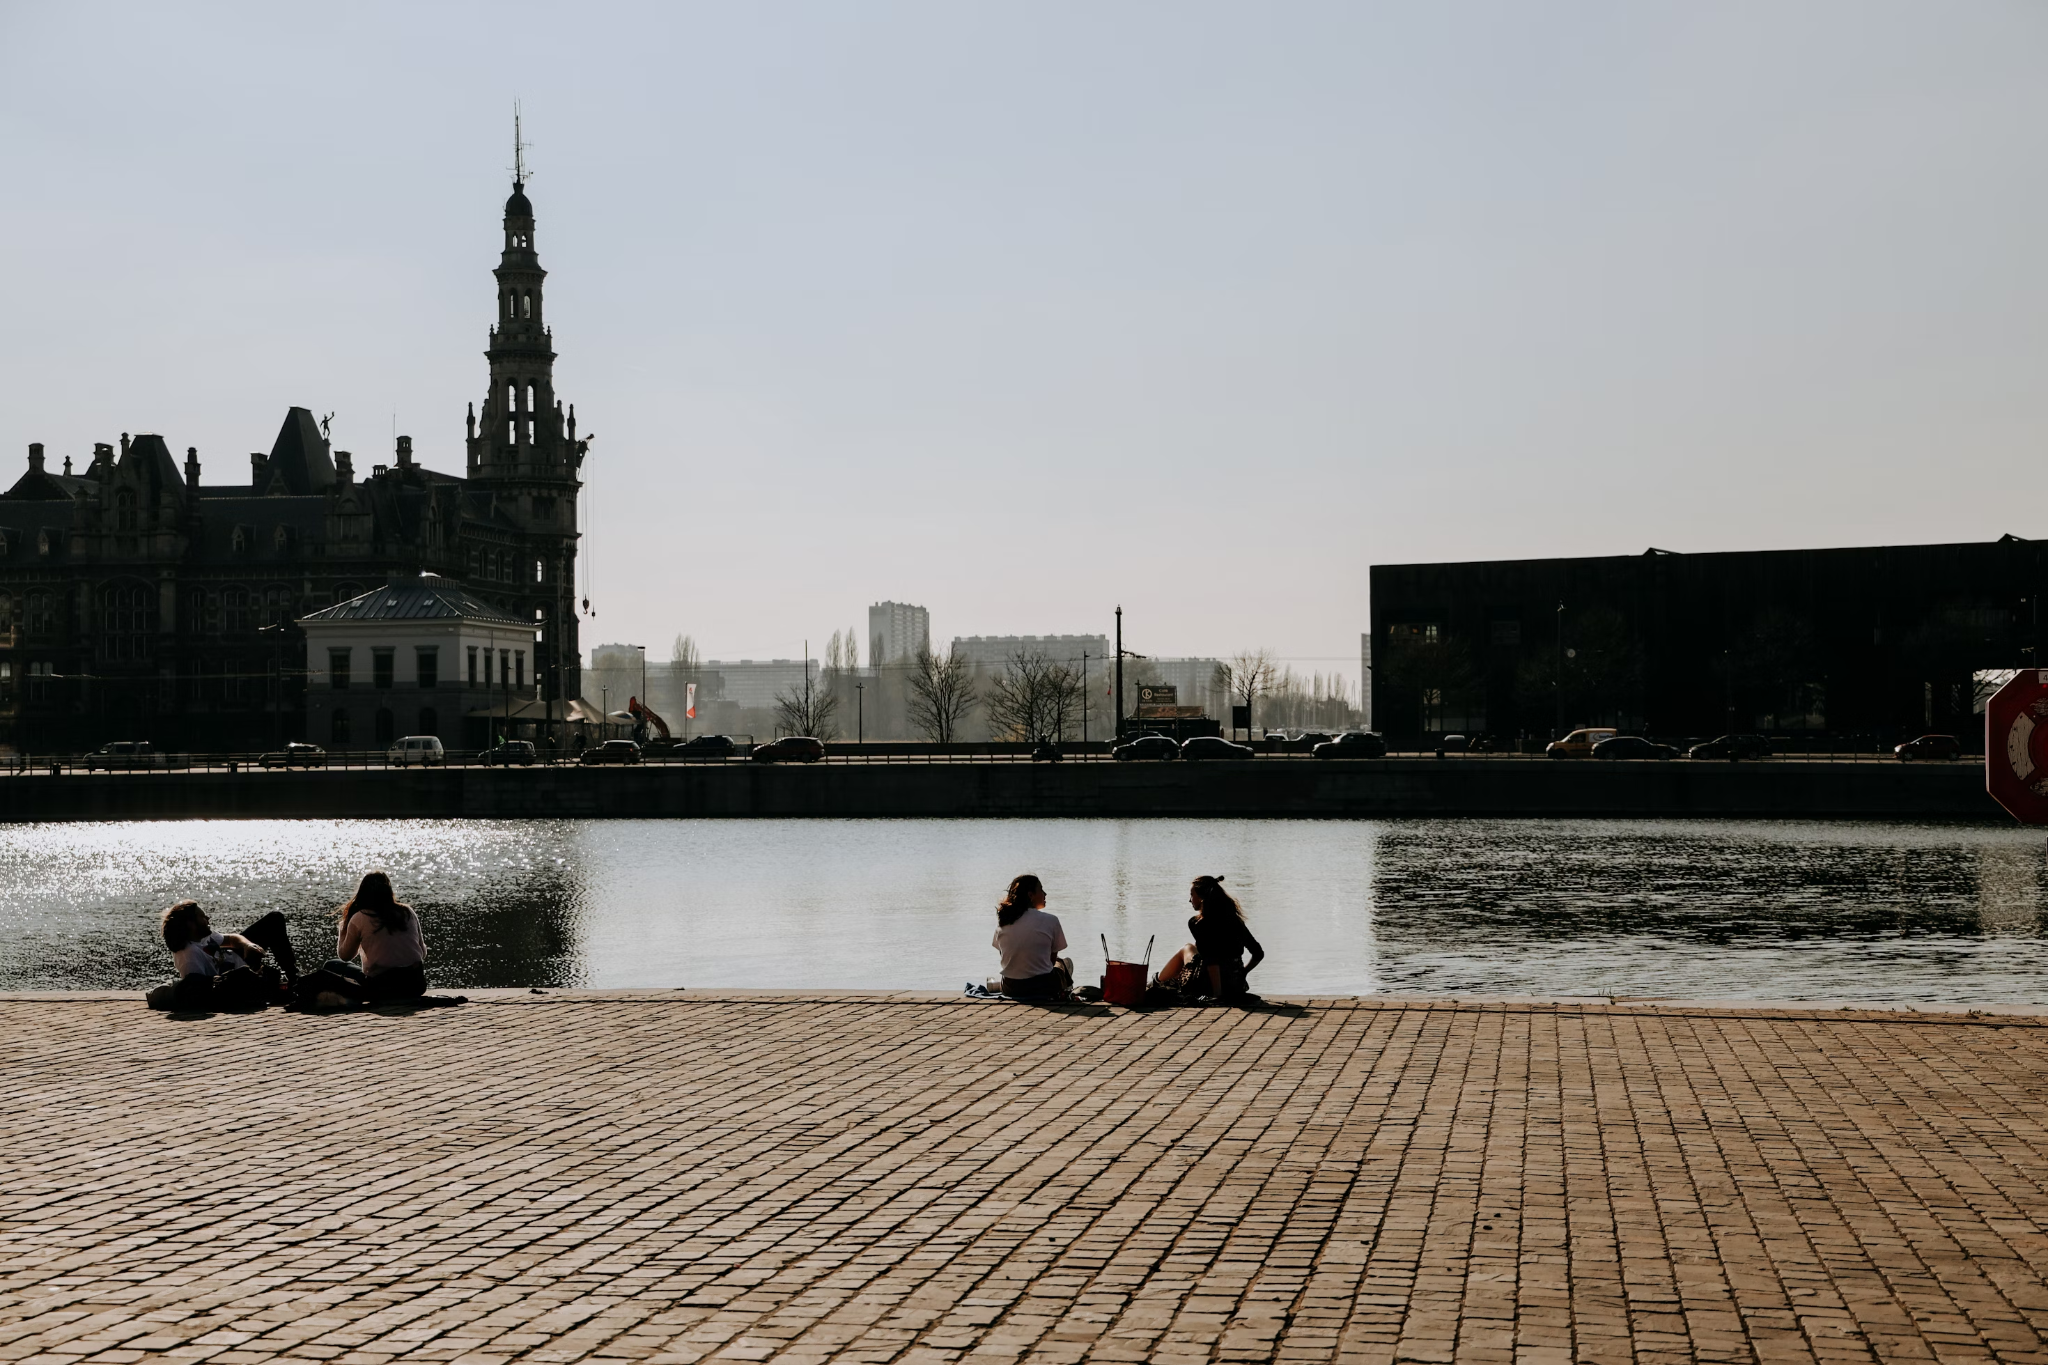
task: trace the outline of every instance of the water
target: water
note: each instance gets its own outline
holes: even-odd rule
[[[65,824],[0,828],[0,989],[139,988],[166,978],[169,959],[153,933],[160,908],[185,895],[203,901],[221,929],[282,909],[306,958],[332,943],[332,911],[364,868],[383,865],[423,916],[437,986],[956,988],[993,970],[993,907],[1012,874],[1038,872],[1073,944],[1083,980],[1100,974],[1100,933],[1119,956],[1138,956],[1156,934],[1155,965],[1185,938],[1187,880],[1196,872],[1225,873],[1270,956],[1253,981],[1266,994],[1458,993],[2048,1004],[2048,948],[2041,923],[2045,849],[2040,833],[2006,827],[1891,823],[1469,820],[1355,821],[312,821]]]

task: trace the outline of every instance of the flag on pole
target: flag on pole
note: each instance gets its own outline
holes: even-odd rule
[[[696,719],[695,696],[698,684],[690,683],[686,685],[686,716],[691,719]]]

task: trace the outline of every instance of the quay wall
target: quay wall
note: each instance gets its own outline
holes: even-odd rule
[[[470,768],[265,772],[152,772],[10,776],[0,780],[0,820],[13,822],[121,819],[415,817],[423,818],[870,817],[1209,817],[1590,816],[2007,818],[1985,793],[1981,768],[1966,764],[1770,762],[1565,763],[1466,757],[1348,762],[990,763],[764,765],[751,763],[609,767]]]

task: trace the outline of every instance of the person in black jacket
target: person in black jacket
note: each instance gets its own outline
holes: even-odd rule
[[[1248,994],[1247,974],[1263,960],[1265,951],[1248,929],[1238,902],[1222,887],[1222,876],[1196,876],[1190,888],[1190,902],[1197,913],[1187,922],[1193,940],[1173,955],[1162,967],[1154,984],[1179,992],[1185,1000],[1205,996],[1222,1000],[1236,999]],[[1251,961],[1243,961],[1248,951]]]

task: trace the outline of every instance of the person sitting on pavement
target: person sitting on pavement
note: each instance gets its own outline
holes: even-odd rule
[[[1233,1001],[1249,994],[1247,976],[1264,959],[1264,951],[1245,923],[1240,905],[1222,886],[1223,876],[1196,876],[1190,888],[1190,902],[1197,913],[1187,922],[1193,940],[1174,954],[1162,967],[1153,984],[1178,993],[1185,1000],[1204,998]],[[1252,955],[1249,964],[1242,960],[1246,951]]]
[[[419,918],[410,906],[397,901],[387,873],[374,870],[364,875],[353,897],[341,907],[336,957],[300,984],[304,1001],[322,1007],[336,1007],[355,1003],[412,1000],[426,994],[425,951]]]
[[[159,927],[166,946],[172,954],[179,981],[149,992],[149,1004],[157,1008],[246,1010],[257,1009],[285,1000],[297,975],[297,964],[282,912],[267,913],[239,934],[213,932],[209,917],[197,901],[184,900],[164,910]]]
[[[1047,897],[1039,877],[1026,873],[1015,878],[998,908],[996,932],[992,943],[1001,957],[1003,994],[1014,1000],[1033,1002],[1064,1002],[1070,998],[1073,975],[1073,963],[1057,954],[1068,947],[1059,918],[1045,911]]]

